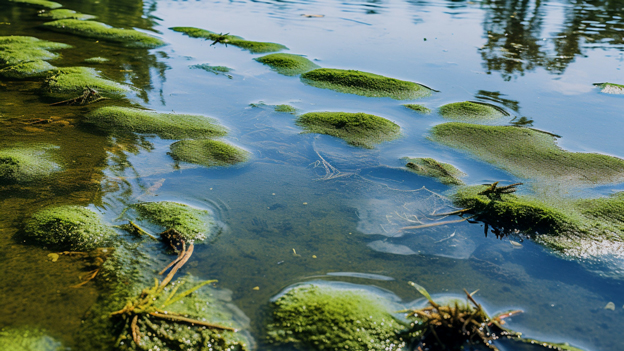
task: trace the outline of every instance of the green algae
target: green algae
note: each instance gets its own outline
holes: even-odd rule
[[[268,66],[278,73],[289,76],[294,76],[319,68],[319,66],[303,56],[292,54],[280,53],[263,56],[255,59],[255,60]]]
[[[63,347],[61,343],[48,335],[42,330],[35,328],[18,327],[20,328],[4,328],[0,329],[0,350],[15,351],[63,351],[68,349]]]
[[[389,312],[389,308],[380,297],[370,292],[360,289],[339,289],[328,286],[314,285],[309,284],[290,289],[283,295],[272,302],[271,322],[267,327],[268,331],[267,342],[274,344],[293,344],[298,348],[320,350],[399,350],[406,345],[399,337],[397,333],[406,327]]]
[[[439,108],[439,112],[441,116],[447,119],[462,121],[466,121],[487,120],[496,119],[510,115],[503,110],[492,105],[484,103],[480,103],[469,101],[457,102],[444,105]]]
[[[56,250],[69,250],[82,251],[91,250],[102,246],[108,244],[115,235],[115,232],[109,227],[103,224],[98,214],[86,208],[78,206],[54,206],[45,208],[34,213],[25,223],[24,232],[27,237],[34,242]]]
[[[207,138],[223,136],[228,132],[224,127],[217,125],[215,120],[201,115],[195,115],[164,113],[133,108],[119,107],[114,107],[110,106],[97,109],[87,114],[81,122],[87,126],[94,126],[105,132],[112,133],[129,133],[152,134],[164,139]]]
[[[221,141],[205,139],[203,140],[184,140],[176,142],[171,145],[169,154],[174,160],[201,165],[206,167],[234,165],[241,162],[245,162],[249,157],[249,152]]]
[[[194,208],[187,205],[173,202],[163,201],[161,202],[145,202],[131,205],[131,208],[137,211],[140,220],[147,220],[156,224],[166,229],[174,229],[181,234],[182,238],[188,241],[202,241],[211,236],[214,228],[214,222],[209,211]]]
[[[38,7],[42,7],[52,9],[54,9],[62,7],[62,5],[58,3],[50,1],[42,0],[9,0],[9,1],[16,3],[35,6]]]
[[[316,133],[329,135],[341,138],[351,145],[367,148],[372,148],[375,144],[396,139],[400,134],[400,127],[394,123],[384,118],[373,115],[362,113],[330,112],[313,112],[302,115],[297,119],[296,124],[304,128],[306,133]]]
[[[553,136],[545,133],[529,129],[510,126],[486,126],[452,122],[434,126],[430,135],[433,140],[448,146],[467,151],[478,158],[502,168],[519,177],[562,182],[569,185],[574,183],[597,184],[614,183],[624,179],[624,160],[610,156],[592,153],[569,152],[558,147]]]
[[[576,207],[584,216],[611,223],[615,226],[619,227],[620,231],[624,232],[624,192],[619,192],[607,197],[591,199],[584,199],[576,202]]]
[[[60,166],[51,160],[44,148],[37,148],[31,147],[29,148],[18,148],[4,149],[0,150],[0,184],[27,183],[39,180],[55,172],[60,171]]]
[[[284,104],[280,104],[282,105],[276,105],[273,109],[277,112],[281,112],[295,114],[297,111],[298,110],[294,107],[290,105]]]
[[[75,11],[67,9],[58,9],[47,12],[43,12],[39,13],[40,18],[41,17],[52,19],[54,20],[67,19],[88,20],[96,18],[96,16],[85,14],[79,13]]]
[[[171,27],[170,29],[177,32],[180,32],[192,38],[202,38],[208,40],[214,41],[214,43],[219,43],[236,46],[249,51],[252,53],[264,53],[275,52],[289,49],[281,44],[266,42],[261,42],[249,41],[237,36],[226,34],[221,34],[202,29],[191,27]]]
[[[35,37],[21,36],[0,36],[0,65],[12,65],[20,63],[41,60],[48,60],[57,59],[59,55],[50,51],[71,48],[71,46],[66,44],[41,40]]]
[[[623,85],[612,83],[604,82],[606,83],[599,83],[593,84],[598,87],[602,93],[611,94],[624,94],[624,85]]]
[[[192,69],[200,69],[210,73],[212,73],[216,75],[224,75],[231,79],[232,79],[232,75],[228,74],[228,73],[232,71],[232,69],[228,67],[224,66],[212,66],[206,63],[207,64],[200,64],[189,66]]]
[[[429,114],[432,112],[431,109],[419,104],[406,104],[402,105],[416,112],[423,114]]]
[[[91,57],[93,58],[88,58],[83,61],[83,62],[88,63],[97,64],[108,63],[110,60],[106,58],[102,57]]]
[[[50,22],[44,23],[44,27],[57,32],[68,33],[80,36],[115,42],[123,43],[130,47],[153,48],[161,46],[165,44],[162,40],[147,34],[131,29],[126,29],[114,28],[100,22],[92,21],[86,21],[75,19],[63,19]]]
[[[463,183],[459,178],[466,175],[450,164],[439,162],[431,158],[406,158],[403,160],[407,161],[406,167],[411,171],[423,176],[432,177],[437,179],[444,184],[451,185],[462,185]]]
[[[64,67],[50,73],[41,88],[47,96],[58,98],[73,98],[82,95],[86,86],[97,91],[101,94],[105,93],[119,96],[131,90],[128,86],[100,77],[98,73],[95,69],[87,67]]]
[[[39,60],[34,60],[36,61],[23,62],[0,69],[0,77],[8,79],[37,79],[46,77],[50,71],[51,71],[57,68],[45,61]]]
[[[301,80],[305,83],[315,87],[334,90],[339,92],[359,95],[371,97],[388,97],[399,100],[420,98],[430,95],[432,90],[422,85],[412,82],[400,80],[370,73],[353,70],[346,70],[321,68],[301,74]]]

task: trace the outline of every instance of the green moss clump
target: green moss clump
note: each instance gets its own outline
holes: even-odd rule
[[[430,114],[431,112],[432,111],[428,108],[422,105],[416,104],[406,104],[402,106],[404,106],[412,110],[422,114]]]
[[[207,39],[205,40],[217,41],[224,44],[236,46],[249,51],[252,53],[264,53],[275,52],[289,49],[283,45],[275,43],[248,41],[240,37],[228,34],[226,35],[220,34],[206,30],[192,27],[172,27],[171,30],[183,33],[190,37]]]
[[[299,348],[318,350],[400,350],[405,346],[405,342],[399,339],[398,332],[404,329],[404,325],[393,317],[389,310],[380,297],[364,290],[355,290],[339,289],[328,286],[305,285],[293,288],[272,303],[272,320],[268,327],[268,342],[275,344],[293,344]]]
[[[0,65],[12,65],[20,63],[41,60],[49,60],[58,58],[58,55],[49,50],[55,50],[71,48],[71,46],[66,44],[41,40],[35,37],[21,36],[0,36]]]
[[[620,231],[624,231],[624,192],[619,192],[608,197],[580,200],[576,202],[576,208],[585,216],[599,220],[606,221],[620,227]]]
[[[430,95],[432,90],[422,85],[412,82],[390,78],[375,74],[353,70],[329,69],[321,68],[301,74],[301,80],[306,84],[320,88],[329,89],[345,93],[354,94],[371,97],[388,97],[399,100],[420,98]]]
[[[61,169],[59,165],[50,160],[46,154],[45,150],[34,148],[17,148],[13,149],[6,149],[0,150],[0,184],[26,183],[41,179]]]
[[[431,158],[406,158],[403,159],[407,161],[406,167],[411,171],[423,176],[432,177],[437,179],[444,184],[451,185],[462,185],[463,183],[459,178],[466,175],[450,164],[439,162]]]
[[[202,241],[211,235],[214,227],[214,223],[209,211],[196,209],[187,205],[173,202],[161,201],[163,202],[145,202],[132,205],[131,207],[137,211],[141,220],[147,220],[167,229],[174,229],[179,232],[186,241]]]
[[[68,33],[85,37],[114,42],[120,42],[132,47],[153,48],[164,45],[163,41],[150,35],[131,29],[124,29],[114,28],[100,22],[92,21],[85,21],[74,19],[63,19],[51,22],[43,23],[45,27],[51,30],[64,33]]]
[[[95,69],[86,67],[65,67],[57,70],[50,74],[42,86],[42,90],[50,97],[65,98],[73,98],[82,95],[84,90],[87,86],[97,91],[101,94],[104,93],[118,95],[125,93],[131,90],[129,87],[107,79],[101,78]]]
[[[38,13],[40,17],[50,18],[54,20],[67,19],[88,20],[96,18],[96,16],[85,14],[79,13],[75,11],[67,9],[58,9],[47,12]]]
[[[439,108],[439,112],[441,116],[448,119],[466,121],[483,120],[496,119],[508,115],[501,110],[489,104],[466,101],[465,102],[461,102],[446,104]]]
[[[602,93],[611,94],[624,94],[624,85],[621,85],[613,83],[598,83],[593,85],[598,86]]]
[[[452,122],[438,125],[432,128],[432,139],[445,145],[467,151],[479,158],[502,168],[519,177],[566,182],[566,184],[581,183],[602,184],[622,181],[624,177],[624,160],[610,156],[592,153],[569,152],[558,147],[553,136],[545,133],[529,129],[510,126],[486,126]]]
[[[276,112],[283,112],[288,113],[295,114],[297,110],[296,108],[290,105],[284,104],[280,104],[282,105],[276,105],[274,109],[275,109]]]
[[[373,148],[374,144],[392,140],[398,138],[400,134],[400,127],[394,123],[384,118],[368,114],[362,113],[328,112],[314,112],[302,115],[297,119],[296,124],[304,128],[305,132],[324,134],[342,138],[350,144],[356,146],[368,148]]]
[[[62,7],[62,5],[58,3],[50,1],[42,0],[9,0],[9,1],[21,4],[30,5],[34,6],[47,8],[52,9],[54,9]]]
[[[246,161],[249,157],[249,153],[246,151],[221,141],[205,139],[203,140],[185,140],[179,141],[171,145],[169,154],[174,160],[179,161],[202,165],[207,167],[232,165],[238,163]]]
[[[111,228],[103,224],[98,214],[86,208],[78,206],[53,206],[41,210],[35,213],[26,222],[24,229],[26,236],[35,242],[56,250],[71,250],[82,251],[91,250],[109,243],[115,234]]]
[[[272,54],[257,58],[255,60],[270,67],[278,73],[289,76],[294,76],[319,68],[319,66],[303,56],[284,53],[279,53],[275,54]]]
[[[49,336],[39,329],[33,328],[35,329],[22,327],[20,328],[4,328],[0,329],[0,350],[15,351],[61,351],[65,349],[60,342]]]
[[[106,58],[102,57],[91,57],[93,58],[88,58],[84,60],[85,63],[100,64],[109,62],[110,60]]]
[[[34,79],[47,77],[48,72],[57,68],[45,61],[39,60],[34,60],[36,61],[23,62],[1,69],[0,70],[0,77],[10,79]]]
[[[163,139],[206,138],[220,136],[224,136],[227,132],[225,128],[216,124],[216,120],[199,115],[174,114],[168,113],[161,113],[133,108],[117,107],[103,107],[88,113],[82,121],[83,124],[94,126],[104,131],[111,133],[130,133],[153,134],[158,136]]]

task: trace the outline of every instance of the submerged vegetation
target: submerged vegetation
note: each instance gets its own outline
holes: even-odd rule
[[[419,104],[406,104],[402,106],[404,106],[416,112],[423,114],[429,114],[431,113],[431,109]]]
[[[268,66],[278,73],[289,76],[294,76],[319,68],[319,66],[303,56],[293,54],[281,53],[272,54],[257,58],[255,60]]]
[[[62,5],[56,2],[44,0],[8,0],[15,3],[16,3],[35,6],[37,7],[41,7],[45,8],[54,9],[62,7]]]
[[[236,46],[249,51],[252,53],[264,53],[275,52],[289,49],[281,44],[266,42],[249,41],[237,36],[227,34],[217,33],[202,29],[191,27],[172,27],[171,30],[183,33],[188,36],[194,38],[202,38],[208,40],[213,41],[212,45],[219,43],[226,45],[224,46],[231,45]]]
[[[77,19],[63,19],[51,22],[43,23],[44,27],[55,31],[77,35],[92,38],[114,42],[119,42],[131,47],[155,48],[164,45],[164,42],[157,38],[135,30],[114,28],[100,22],[92,21],[85,21]]]
[[[221,141],[205,139],[207,140],[184,140],[176,142],[170,146],[170,154],[174,160],[179,161],[202,165],[207,167],[231,165],[246,161],[250,154],[246,151]]]
[[[23,147],[25,148],[0,149],[0,184],[26,183],[39,180],[53,173],[61,170],[60,166],[51,160],[47,147]]]
[[[4,328],[0,329],[0,349],[10,351],[64,351],[65,349],[60,342],[51,337],[41,330],[36,328],[18,327],[20,328]]]
[[[39,60],[24,62],[9,66],[0,70],[0,77],[11,79],[36,79],[43,78],[47,76],[49,71],[56,69],[56,67],[52,65],[45,61]]]
[[[459,102],[447,104],[439,108],[440,115],[448,119],[463,121],[472,121],[496,119],[505,116],[510,116],[507,112],[501,108],[496,106],[484,103],[468,101],[463,102]]]
[[[42,90],[50,97],[61,98],[75,97],[83,94],[86,87],[97,90],[98,92],[110,94],[119,96],[131,90],[129,87],[108,79],[102,78],[95,69],[87,67],[65,67],[54,71],[49,74],[42,86]]]
[[[466,175],[450,164],[439,162],[431,158],[406,158],[403,159],[407,161],[406,166],[409,170],[421,175],[435,178],[444,184],[455,185],[460,185],[464,183],[459,179]]]
[[[611,94],[624,94],[624,85],[617,84],[613,83],[595,83],[597,84],[593,84],[598,87],[602,93]]]
[[[132,205],[130,206],[138,212],[140,220],[146,220],[154,223],[168,230],[173,230],[185,241],[189,242],[198,241],[202,241],[211,236],[214,228],[214,222],[211,215],[208,211],[194,208],[187,205],[174,202],[163,201],[161,202],[144,202]]]
[[[0,36],[0,65],[12,65],[25,62],[29,62],[41,60],[48,60],[57,59],[59,55],[50,51],[72,48],[66,44],[41,40],[35,37],[23,36]]]
[[[297,111],[298,110],[294,107],[290,105],[285,104],[275,105],[274,110],[277,112],[281,112],[295,114]]]
[[[40,12],[38,16],[48,18],[55,20],[65,19],[69,19],[88,20],[96,18],[96,16],[85,14],[79,13],[75,11],[67,9],[58,9],[45,12]]]

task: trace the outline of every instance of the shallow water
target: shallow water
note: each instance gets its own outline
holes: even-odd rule
[[[259,56],[232,46],[215,45],[168,30],[174,26],[192,26],[241,36],[245,39],[280,43],[326,67],[356,69],[422,83],[441,92],[415,102],[433,109],[446,103],[467,100],[491,101],[513,115],[492,123],[507,124],[515,117],[528,116],[533,126],[562,136],[557,143],[567,150],[602,153],[624,158],[623,96],[601,94],[591,83],[624,82],[623,1],[302,1],[62,1],[63,7],[89,14],[110,25],[149,31],[169,44],[154,50],[124,48],[114,44],[45,31],[34,9],[0,0],[0,35],[29,35],[73,45],[53,65],[79,65],[86,57],[110,57],[111,63],[91,65],[108,77],[140,89],[124,104],[214,117],[230,130],[226,140],[253,153],[251,162],[228,168],[209,168],[176,164],[167,154],[172,141],[149,137],[113,139],[82,129],[77,121],[94,106],[51,107],[38,98],[37,83],[0,81],[0,147],[46,143],[59,147],[55,152],[65,171],[32,185],[0,187],[0,302],[0,327],[26,325],[42,327],[71,348],[85,312],[99,294],[93,283],[79,289],[70,288],[85,271],[84,262],[67,258],[51,263],[47,249],[21,244],[18,233],[24,218],[41,207],[57,203],[90,205],[115,224],[125,205],[138,201],[174,200],[212,211],[224,230],[208,245],[200,245],[184,270],[205,279],[219,279],[218,287],[233,291],[233,301],[251,320],[252,334],[263,351],[263,324],[270,299],[291,284],[320,279],[370,285],[393,291],[406,303],[421,297],[406,281],[415,281],[437,295],[479,289],[478,298],[491,314],[516,308],[526,311],[509,322],[509,327],[532,338],[571,344],[589,350],[620,350],[624,342],[624,265],[622,255],[581,260],[561,257],[525,239],[521,248],[483,233],[483,224],[466,222],[402,233],[397,229],[410,223],[405,216],[444,212],[450,205],[443,195],[449,187],[401,169],[401,157],[430,157],[453,164],[469,175],[463,180],[469,184],[519,181],[510,174],[426,139],[430,127],[443,121],[436,113],[420,116],[388,98],[368,98],[309,87],[296,78],[279,75],[252,59]],[[273,112],[271,106],[250,107],[261,101],[269,105],[288,103],[303,111],[365,112],[389,118],[402,127],[402,138],[370,149],[358,149],[327,135],[301,134],[291,114]],[[564,189],[572,196],[604,195],[623,188],[623,183],[587,189]],[[205,63],[233,68],[232,78],[188,67]],[[59,123],[31,125],[29,121],[53,116]],[[334,173],[326,173],[322,159],[334,166]],[[323,14],[323,18],[306,18],[300,14]],[[612,300],[616,311],[603,309]]]

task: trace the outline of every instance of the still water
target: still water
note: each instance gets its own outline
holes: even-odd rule
[[[521,248],[483,233],[483,224],[466,222],[400,233],[406,216],[451,208],[444,194],[451,188],[404,170],[402,157],[430,157],[453,164],[467,174],[466,184],[520,181],[509,174],[452,149],[433,143],[427,137],[431,126],[444,122],[438,114],[418,115],[391,99],[348,95],[303,85],[298,78],[279,75],[252,59],[259,56],[232,46],[216,45],[168,30],[174,26],[191,26],[240,36],[246,39],[279,43],[325,67],[360,70],[424,84],[441,92],[417,101],[434,110],[445,103],[469,100],[491,102],[506,109],[512,116],[492,123],[506,125],[514,118],[528,117],[533,127],[560,135],[557,143],[566,150],[602,153],[624,158],[624,97],[599,93],[592,82],[624,83],[624,1],[209,1],[63,0],[63,7],[98,16],[98,20],[117,27],[140,29],[164,40],[168,45],[152,50],[123,48],[114,44],[45,31],[35,9],[0,0],[0,35],[29,35],[75,46],[63,52],[62,66],[82,65],[85,58],[100,56],[111,58],[110,63],[94,66],[109,78],[138,88],[128,96],[127,105],[214,117],[230,130],[226,140],[253,153],[250,162],[223,169],[177,164],[167,155],[171,141],[152,137],[113,139],[79,127],[77,121],[94,106],[53,107],[40,100],[33,83],[0,81],[0,147],[41,143],[55,145],[66,171],[33,185],[0,187],[0,326],[39,326],[72,348],[83,316],[99,295],[95,283],[76,290],[70,287],[85,270],[80,260],[49,261],[47,249],[23,244],[16,238],[24,218],[39,208],[52,204],[88,205],[99,211],[113,224],[126,205],[138,201],[171,200],[211,210],[224,230],[208,245],[200,245],[184,270],[204,279],[218,279],[220,288],[231,290],[233,301],[251,320],[251,331],[260,349],[272,349],[262,341],[269,299],[291,284],[317,279],[371,285],[391,291],[406,303],[421,297],[406,283],[413,280],[435,294],[479,290],[477,297],[490,313],[520,308],[526,312],[511,319],[507,326],[532,338],[571,344],[589,350],[621,350],[624,346],[624,253],[580,259],[563,257],[525,239]],[[353,147],[334,137],[302,133],[291,114],[274,112],[270,105],[290,104],[301,112],[320,111],[364,112],[388,118],[401,126],[403,137],[370,150]],[[566,189],[570,196],[605,195],[624,188],[621,183],[594,188]],[[231,77],[188,68],[194,64],[232,67]],[[64,123],[29,125],[28,120],[51,117]],[[610,301],[616,305],[615,311],[603,309]]]

